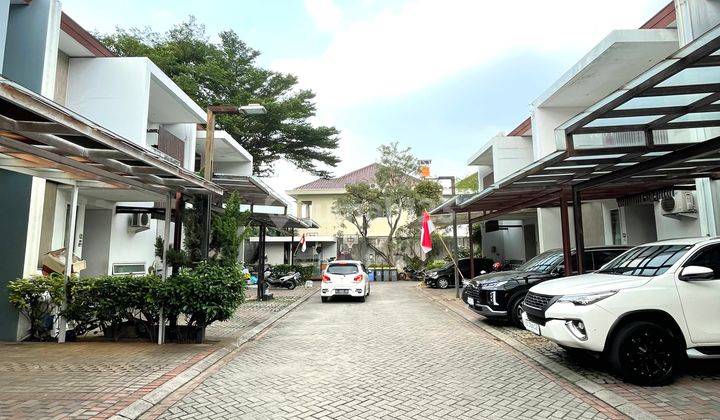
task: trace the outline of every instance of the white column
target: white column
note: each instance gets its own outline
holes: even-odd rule
[[[163,262],[162,281],[166,281],[169,268],[167,261],[167,252],[170,246],[170,230],[172,218],[172,204],[173,194],[169,193],[166,197],[165,215],[164,224],[164,236],[163,234],[164,245],[162,258]],[[158,344],[163,344],[165,341],[165,320],[163,308],[161,306],[159,315],[158,338]]]
[[[68,283],[72,275],[72,268],[74,249],[76,224],[76,220],[78,200],[78,186],[73,186],[71,195],[70,212],[70,220],[67,227],[66,235],[65,254],[66,252],[65,274],[63,295],[62,310],[66,309],[67,305],[67,291]],[[61,317],[59,321],[59,326],[58,343],[64,343],[66,338],[67,322],[65,318]]]

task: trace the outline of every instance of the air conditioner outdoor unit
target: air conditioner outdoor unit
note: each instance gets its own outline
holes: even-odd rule
[[[691,191],[675,191],[672,197],[663,198],[660,203],[662,210],[662,214],[667,217],[678,219],[683,218],[697,218],[697,208],[693,194]]]
[[[132,215],[130,223],[129,230],[135,233],[150,229],[150,222],[151,218],[149,213],[137,213]]]

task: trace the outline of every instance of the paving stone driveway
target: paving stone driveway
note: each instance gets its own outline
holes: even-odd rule
[[[558,346],[543,337],[539,337],[527,331],[509,326],[505,323],[492,322],[469,310],[465,304],[454,298],[455,290],[423,289],[431,296],[441,299],[463,313],[463,316],[482,327],[506,334],[529,348],[590,381],[605,390],[610,391],[632,403],[654,416],[665,419],[720,419],[720,361],[692,361],[687,364],[686,372],[678,377],[670,385],[659,387],[643,387],[626,383],[610,374],[603,360],[587,355],[579,355],[569,354]]]
[[[95,341],[60,344],[54,343],[0,343],[0,419],[91,418],[106,418],[116,413],[183,372],[221,347],[234,344],[236,338],[315,289],[311,289],[299,288],[292,291],[282,290],[274,291],[276,300],[264,302],[248,301],[239,307],[235,315],[226,322],[213,324],[207,331],[205,344],[167,344],[162,346],[142,341],[127,341],[119,342]],[[255,290],[248,290],[250,298]]]
[[[346,301],[321,303],[319,296],[314,296],[273,326],[262,339],[247,344],[234,359],[188,389],[187,394],[163,413],[162,418],[348,418],[352,417],[437,418],[621,418],[618,412],[576,387],[556,378],[488,334],[470,325],[420,294],[415,283],[373,283],[371,295],[365,303]]]

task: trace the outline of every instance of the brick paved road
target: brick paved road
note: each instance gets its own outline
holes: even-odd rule
[[[541,370],[518,353],[422,296],[414,283],[375,283],[367,303],[345,302],[321,303],[319,296],[315,296],[280,321],[262,338],[246,345],[233,360],[185,391],[187,395],[164,411],[163,418],[348,418],[352,417],[441,418],[595,418],[620,417],[619,413],[574,387]]]
[[[207,331],[205,344],[179,344],[169,343],[163,346],[141,341],[128,341],[118,342],[96,341],[59,344],[55,343],[0,343],[0,419],[81,418],[106,418],[114,414],[178,375],[222,346],[234,344],[234,339],[301,297],[316,290],[316,286],[312,289],[298,288],[292,291],[282,290],[274,292],[278,299],[266,302],[249,301],[239,307],[234,316],[227,322],[213,324]]]
[[[454,299],[454,290],[424,289],[432,296],[439,297],[466,312],[468,318],[508,335],[524,344],[531,349],[569,369],[601,387],[612,392],[633,403],[644,410],[663,419],[697,419],[720,418],[720,361],[694,361],[689,363],[686,372],[678,377],[672,384],[661,387],[643,387],[625,383],[611,374],[604,362],[589,355],[571,355],[552,342],[529,332],[509,326],[505,323],[491,322],[471,311],[464,305]]]

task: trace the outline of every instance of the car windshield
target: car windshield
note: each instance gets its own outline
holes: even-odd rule
[[[653,246],[640,246],[630,250],[611,261],[597,272],[618,275],[650,277],[659,275],[664,273],[688,251],[693,246],[689,245],[655,245]]]
[[[326,271],[329,274],[344,275],[355,274],[359,272],[357,266],[353,264],[333,264],[328,267]]]
[[[563,253],[556,251],[548,251],[538,255],[519,267],[518,270],[523,271],[550,272],[563,258]]]

